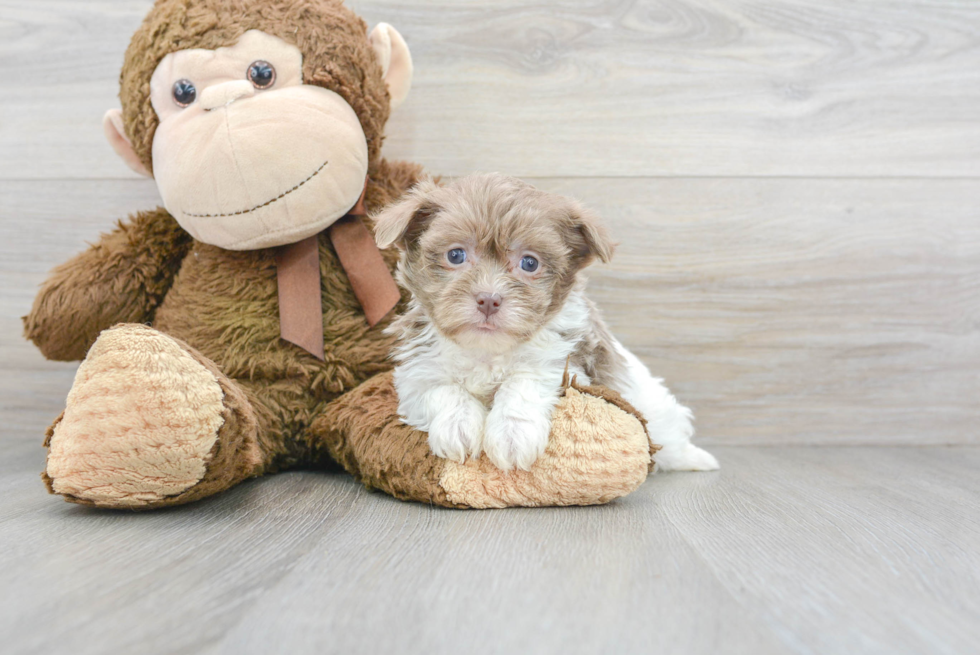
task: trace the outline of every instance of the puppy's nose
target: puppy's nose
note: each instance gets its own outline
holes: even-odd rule
[[[476,297],[478,309],[488,318],[492,315],[498,312],[502,301],[501,296],[498,294],[479,293]]]

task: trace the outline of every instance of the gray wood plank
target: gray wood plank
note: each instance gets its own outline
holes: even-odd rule
[[[452,512],[393,502],[373,504],[371,515],[355,517],[313,548],[276,588],[263,595],[211,653],[270,653],[282,648],[307,653],[470,653],[477,655],[496,653],[772,653],[789,652],[766,626],[750,619],[728,591],[721,589],[699,553],[688,546],[657,506],[656,488],[684,480],[651,480],[645,502],[620,502],[600,508]]]
[[[0,520],[0,626],[11,652],[140,652],[144,653],[387,652],[549,652],[971,653],[980,635],[980,584],[979,448],[888,448],[742,447],[717,449],[726,466],[720,473],[656,475],[634,494],[607,507],[540,510],[450,511],[397,501],[364,491],[345,476],[297,472],[259,481],[197,505],[149,514],[105,513],[67,505],[36,492],[40,484],[23,476],[34,455],[16,454],[17,466],[0,469],[5,501]]]
[[[550,179],[536,180],[542,188],[578,196],[604,215],[621,244],[612,264],[593,274],[590,294],[599,302],[615,332],[694,408],[703,444],[977,444],[980,382],[980,209],[976,207],[977,182],[968,180]],[[16,435],[39,435],[61,409],[75,366],[46,362],[20,335],[20,321],[46,272],[130,211],[153,206],[158,201],[152,183],[135,181],[0,182],[0,284],[0,355],[9,374],[0,378],[0,409]]]
[[[0,517],[0,634],[4,635],[3,651],[20,655],[69,651],[81,654],[130,653],[199,653],[238,621],[242,612],[269,588],[277,585],[302,554],[322,540],[313,536],[352,511],[364,516],[371,512],[359,501],[369,494],[345,474],[286,473],[271,479],[249,482],[216,498],[187,507],[148,513],[106,512],[70,505],[46,494],[32,462],[31,467],[3,477],[4,502]]]
[[[764,620],[795,652],[923,653],[974,653],[980,640],[980,515],[975,472],[980,464],[979,449],[841,448],[745,449],[725,449],[725,470],[721,479],[693,476],[674,486],[665,484],[658,497],[669,522],[685,535],[732,595],[741,601],[748,614]]]
[[[656,476],[635,494],[609,508],[555,513],[493,512],[474,526],[465,516],[466,538],[445,527],[404,517],[412,509],[396,505],[364,534],[353,528],[324,545],[325,554],[311,553],[237,625],[213,652],[261,654],[285,643],[302,651],[371,652],[739,652],[746,636],[762,627],[778,643],[756,644],[755,652],[846,653],[972,653],[980,636],[980,563],[976,483],[964,483],[980,463],[980,451],[973,449],[879,448],[723,448],[726,467],[720,474]],[[717,614],[734,597],[741,604],[737,626],[719,624]],[[692,593],[708,570],[719,576],[727,593],[712,588]],[[697,558],[680,557],[693,544]],[[951,476],[953,462],[966,464]],[[676,541],[677,529],[689,542]]]
[[[124,52],[131,36],[152,4],[150,0],[101,0],[94,2],[73,2],[69,0],[0,0],[0,53],[14,72],[8,81],[10,90],[0,107],[0,179],[42,178],[135,177],[116,157],[104,139],[101,126],[102,116],[107,109],[118,106],[118,80]]]
[[[495,606],[496,618],[513,617],[516,628],[505,638],[519,650],[549,622],[568,652],[584,652],[614,641],[630,652],[645,652],[650,644],[673,643],[692,653],[713,652],[724,642],[727,652],[765,653],[782,651],[770,635],[740,619],[739,610],[709,572],[700,573],[698,557],[663,519],[642,525],[624,508],[498,512],[459,512],[402,502],[366,491],[344,474],[290,473],[253,481],[216,498],[185,507],[148,513],[107,512],[69,505],[46,494],[36,476],[37,452],[3,440],[6,464],[0,468],[0,590],[0,628],[6,651],[26,654],[71,650],[75,653],[184,653],[226,650],[223,634],[250,628],[250,606],[263,615],[271,610],[258,602],[277,587],[297,601],[300,594],[312,593],[300,633],[267,649],[254,642],[245,652],[378,652],[373,645],[385,639],[399,652],[448,652],[455,638],[483,641],[473,652],[486,652],[501,639],[490,624],[476,633],[454,620],[461,607],[446,601],[464,600],[475,620]],[[681,604],[710,605],[712,614],[694,631]],[[527,591],[546,594],[547,603],[523,604]],[[301,564],[314,567],[291,577],[289,570]],[[344,630],[345,621],[365,621],[358,629]],[[302,580],[315,581],[315,589],[303,589]],[[440,594],[443,585],[456,594]]]
[[[351,3],[372,24],[384,19],[401,29],[414,53],[416,73],[412,94],[391,120],[387,154],[419,161],[440,174],[462,174],[478,170],[499,170],[522,176],[980,176],[980,16],[977,3],[918,0],[868,4],[835,0],[722,1],[634,2],[579,0],[551,4],[478,0],[450,3],[389,0]],[[147,0],[1,0],[0,52],[6,60],[4,101],[0,106],[0,179],[117,177],[130,175],[104,143],[99,121],[106,108],[116,105],[118,71],[127,42],[150,4]]]
[[[870,444],[979,443],[980,403],[980,213],[980,183],[970,180],[573,180],[541,180],[540,187],[581,198],[606,217],[621,244],[611,266],[593,275],[589,294],[601,304],[614,331],[693,407],[705,443],[813,443]]]

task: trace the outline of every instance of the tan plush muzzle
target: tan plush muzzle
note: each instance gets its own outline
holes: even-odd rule
[[[160,120],[153,142],[154,176],[167,210],[197,240],[231,250],[251,250],[296,242],[319,232],[344,215],[355,204],[362,191],[368,167],[368,149],[365,135],[353,108],[335,92],[302,82],[302,56],[297,48],[262,32],[250,31],[233,46],[212,51],[186,50],[170,54],[158,65],[151,82],[152,102]],[[246,79],[253,63],[266,62],[275,70],[274,80],[263,88]],[[179,82],[194,90],[182,106],[174,91]]]

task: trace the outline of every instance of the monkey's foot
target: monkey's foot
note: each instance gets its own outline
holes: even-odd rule
[[[429,449],[426,435],[402,423],[397,414],[398,401],[390,372],[372,378],[331,404],[324,415],[312,424],[312,431],[338,462],[366,485],[403,499],[459,508],[496,508],[514,506],[598,505],[630,493],[644,481],[651,467],[651,446],[642,420],[631,406],[610,391],[596,387],[567,386],[555,410],[548,447],[529,470],[500,471],[484,456],[461,464],[434,456]]]
[[[73,502],[104,507],[139,509],[189,502],[228,487],[257,472],[261,461],[255,439],[256,424],[253,412],[243,392],[211,362],[181,342],[144,325],[123,324],[102,332],[79,368],[63,414],[49,430],[46,442],[49,450],[44,478],[50,491]]]

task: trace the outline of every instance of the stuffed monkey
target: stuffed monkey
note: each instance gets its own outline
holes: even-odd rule
[[[408,49],[399,33],[383,22],[368,33],[365,23],[337,0],[158,0],[130,43],[121,74],[121,110],[108,111],[103,124],[112,147],[132,169],[155,180],[165,206],[135,214],[80,255],[53,270],[24,321],[26,334],[50,360],[82,360],[62,414],[48,431],[45,479],[49,490],[74,503],[135,510],[179,504],[210,496],[248,478],[295,467],[339,463],[364,483],[401,498],[457,507],[602,503],[629,492],[645,478],[651,459],[643,424],[633,409],[604,390],[565,384],[549,449],[531,471],[505,474],[483,460],[460,464],[433,457],[423,435],[399,422],[388,357],[392,338],[383,332],[401,299],[390,275],[398,254],[374,248],[368,214],[397,198],[421,177],[419,165],[382,159],[383,130],[390,111],[408,93],[413,69]]]

